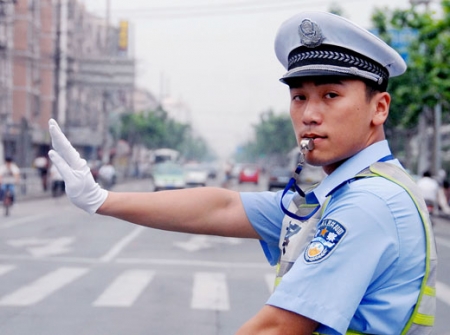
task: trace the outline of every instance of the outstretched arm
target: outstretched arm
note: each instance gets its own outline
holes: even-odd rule
[[[76,205],[91,214],[96,213],[111,216],[142,225],[159,229],[192,233],[251,238],[260,238],[248,220],[238,193],[233,191],[216,188],[200,188],[152,193],[127,193],[109,192],[101,188],[94,180],[87,163],[72,146],[59,127],[55,120],[49,120],[49,128],[52,139],[53,150],[49,151],[49,156],[65,181],[67,197]]]
[[[208,234],[224,236],[251,238],[260,238],[257,234],[248,220],[241,202],[239,193],[225,189],[204,187],[189,189],[148,193],[129,193],[109,192],[105,202],[100,207],[96,213],[112,216],[142,225],[160,229],[201,234]]]

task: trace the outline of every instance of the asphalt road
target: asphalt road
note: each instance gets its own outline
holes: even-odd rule
[[[16,203],[10,218],[0,217],[0,335],[96,334],[120,335],[125,334],[233,334],[239,326],[258,311],[270,294],[275,272],[266,262],[257,241],[173,233],[141,228],[116,219],[96,215],[91,216],[77,209],[64,198],[46,198]],[[438,218],[435,227],[440,259],[438,277],[438,311],[434,335],[450,335],[450,289],[450,221]],[[146,180],[116,186],[117,190],[144,191],[152,189]],[[232,186],[239,189],[250,191],[264,188],[264,182],[258,186],[250,185]]]

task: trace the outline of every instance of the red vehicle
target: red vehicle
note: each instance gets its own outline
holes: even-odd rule
[[[259,172],[259,167],[255,165],[250,164],[248,165],[244,165],[240,171],[239,173],[238,180],[239,183],[251,183],[258,184],[259,180],[259,176],[260,170]]]

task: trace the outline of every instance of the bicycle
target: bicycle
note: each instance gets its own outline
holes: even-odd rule
[[[10,214],[10,207],[13,205],[14,199],[13,193],[11,189],[11,185],[7,184],[6,183],[5,188],[2,193],[4,211],[4,215],[7,216],[11,215]]]

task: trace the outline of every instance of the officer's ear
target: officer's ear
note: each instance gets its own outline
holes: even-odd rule
[[[372,119],[373,124],[377,126],[380,125],[384,124],[387,118],[389,113],[389,109],[391,98],[389,93],[385,92],[380,92],[376,94],[375,94],[373,98],[372,103],[374,109],[374,113]]]

